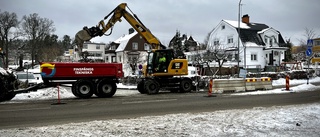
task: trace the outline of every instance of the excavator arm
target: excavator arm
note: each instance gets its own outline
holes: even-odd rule
[[[97,26],[94,26],[90,28],[85,27],[76,34],[75,39],[77,44],[80,48],[81,53],[84,41],[88,41],[93,38],[97,36],[101,36],[106,35],[105,33],[109,30],[111,30],[110,34],[107,35],[111,35],[112,31],[113,26],[119,21],[119,22],[123,21],[121,19],[123,16],[131,26],[152,46],[152,49],[165,49],[165,45],[164,47],[157,38],[151,33],[149,29],[147,29],[135,14],[130,14],[133,12],[128,8],[128,7],[126,3],[122,3],[119,5],[102,20],[101,20]],[[126,6],[130,11],[131,13],[130,13],[126,10]],[[104,21],[110,18],[107,22]]]

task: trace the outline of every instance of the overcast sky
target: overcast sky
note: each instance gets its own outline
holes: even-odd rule
[[[92,0],[88,1],[76,0],[1,0],[0,7],[1,11],[16,12],[20,21],[22,16],[34,13],[38,13],[40,17],[49,19],[53,21],[56,29],[55,33],[61,38],[65,35],[70,35],[73,39],[75,34],[85,26],[89,27],[94,26],[116,7],[121,3],[126,2],[129,7],[151,31],[163,44],[167,45],[178,29],[183,34],[192,35],[198,42],[203,42],[206,36],[222,19],[231,20],[238,20],[238,8],[239,0]],[[304,35],[305,28],[314,29],[318,37],[320,34],[320,19],[319,15],[320,11],[320,0],[242,0],[242,15],[247,14],[250,16],[250,22],[263,23],[280,31],[284,39],[289,39],[298,45],[298,39],[306,39]],[[112,35],[107,37],[106,36],[93,39],[94,42],[103,42],[107,43],[115,40],[121,36],[128,33],[130,26],[123,18],[122,22],[115,24]]]

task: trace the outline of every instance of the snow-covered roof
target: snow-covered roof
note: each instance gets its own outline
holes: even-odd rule
[[[133,33],[126,35],[123,36],[114,41],[114,43],[118,43],[119,45],[115,52],[120,52],[124,50],[129,40],[137,34],[137,32],[133,32]]]
[[[238,21],[226,20],[222,20],[224,21],[231,25],[232,26],[236,28],[238,28]],[[245,29],[250,29],[250,28],[246,23],[240,22],[240,28]]]
[[[120,44],[122,42],[130,39],[137,34],[137,32],[133,32],[133,33],[126,35],[121,36],[121,37],[114,41],[114,43],[116,43]]]

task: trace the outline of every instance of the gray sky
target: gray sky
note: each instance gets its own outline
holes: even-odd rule
[[[23,15],[28,15],[34,13],[38,13],[40,17],[49,19],[53,21],[56,29],[55,33],[61,38],[64,35],[68,35],[74,38],[74,35],[85,26],[89,27],[94,26],[117,6],[121,3],[126,2],[129,7],[151,31],[163,44],[167,45],[178,29],[183,34],[192,35],[198,42],[203,42],[206,36],[222,19],[233,20],[238,20],[238,6],[239,0],[92,0],[88,1],[80,0],[0,0],[0,7],[1,11],[16,12],[20,21]],[[285,40],[289,38],[296,44],[299,44],[298,39],[305,39],[304,32],[305,28],[314,29],[318,37],[320,34],[320,19],[319,15],[320,11],[320,0],[242,0],[242,15],[247,13],[250,17],[250,22],[263,23],[280,31]],[[111,36],[94,38],[92,41],[97,42],[103,42],[107,43],[115,40],[121,36],[128,33],[130,26],[123,18],[123,21],[115,25]]]

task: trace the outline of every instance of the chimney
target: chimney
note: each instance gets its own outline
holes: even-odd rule
[[[129,34],[135,33],[133,32],[136,31],[132,28],[129,29]]]
[[[245,23],[249,23],[250,19],[249,21],[249,17],[248,14],[246,14],[242,16],[242,22]]]

